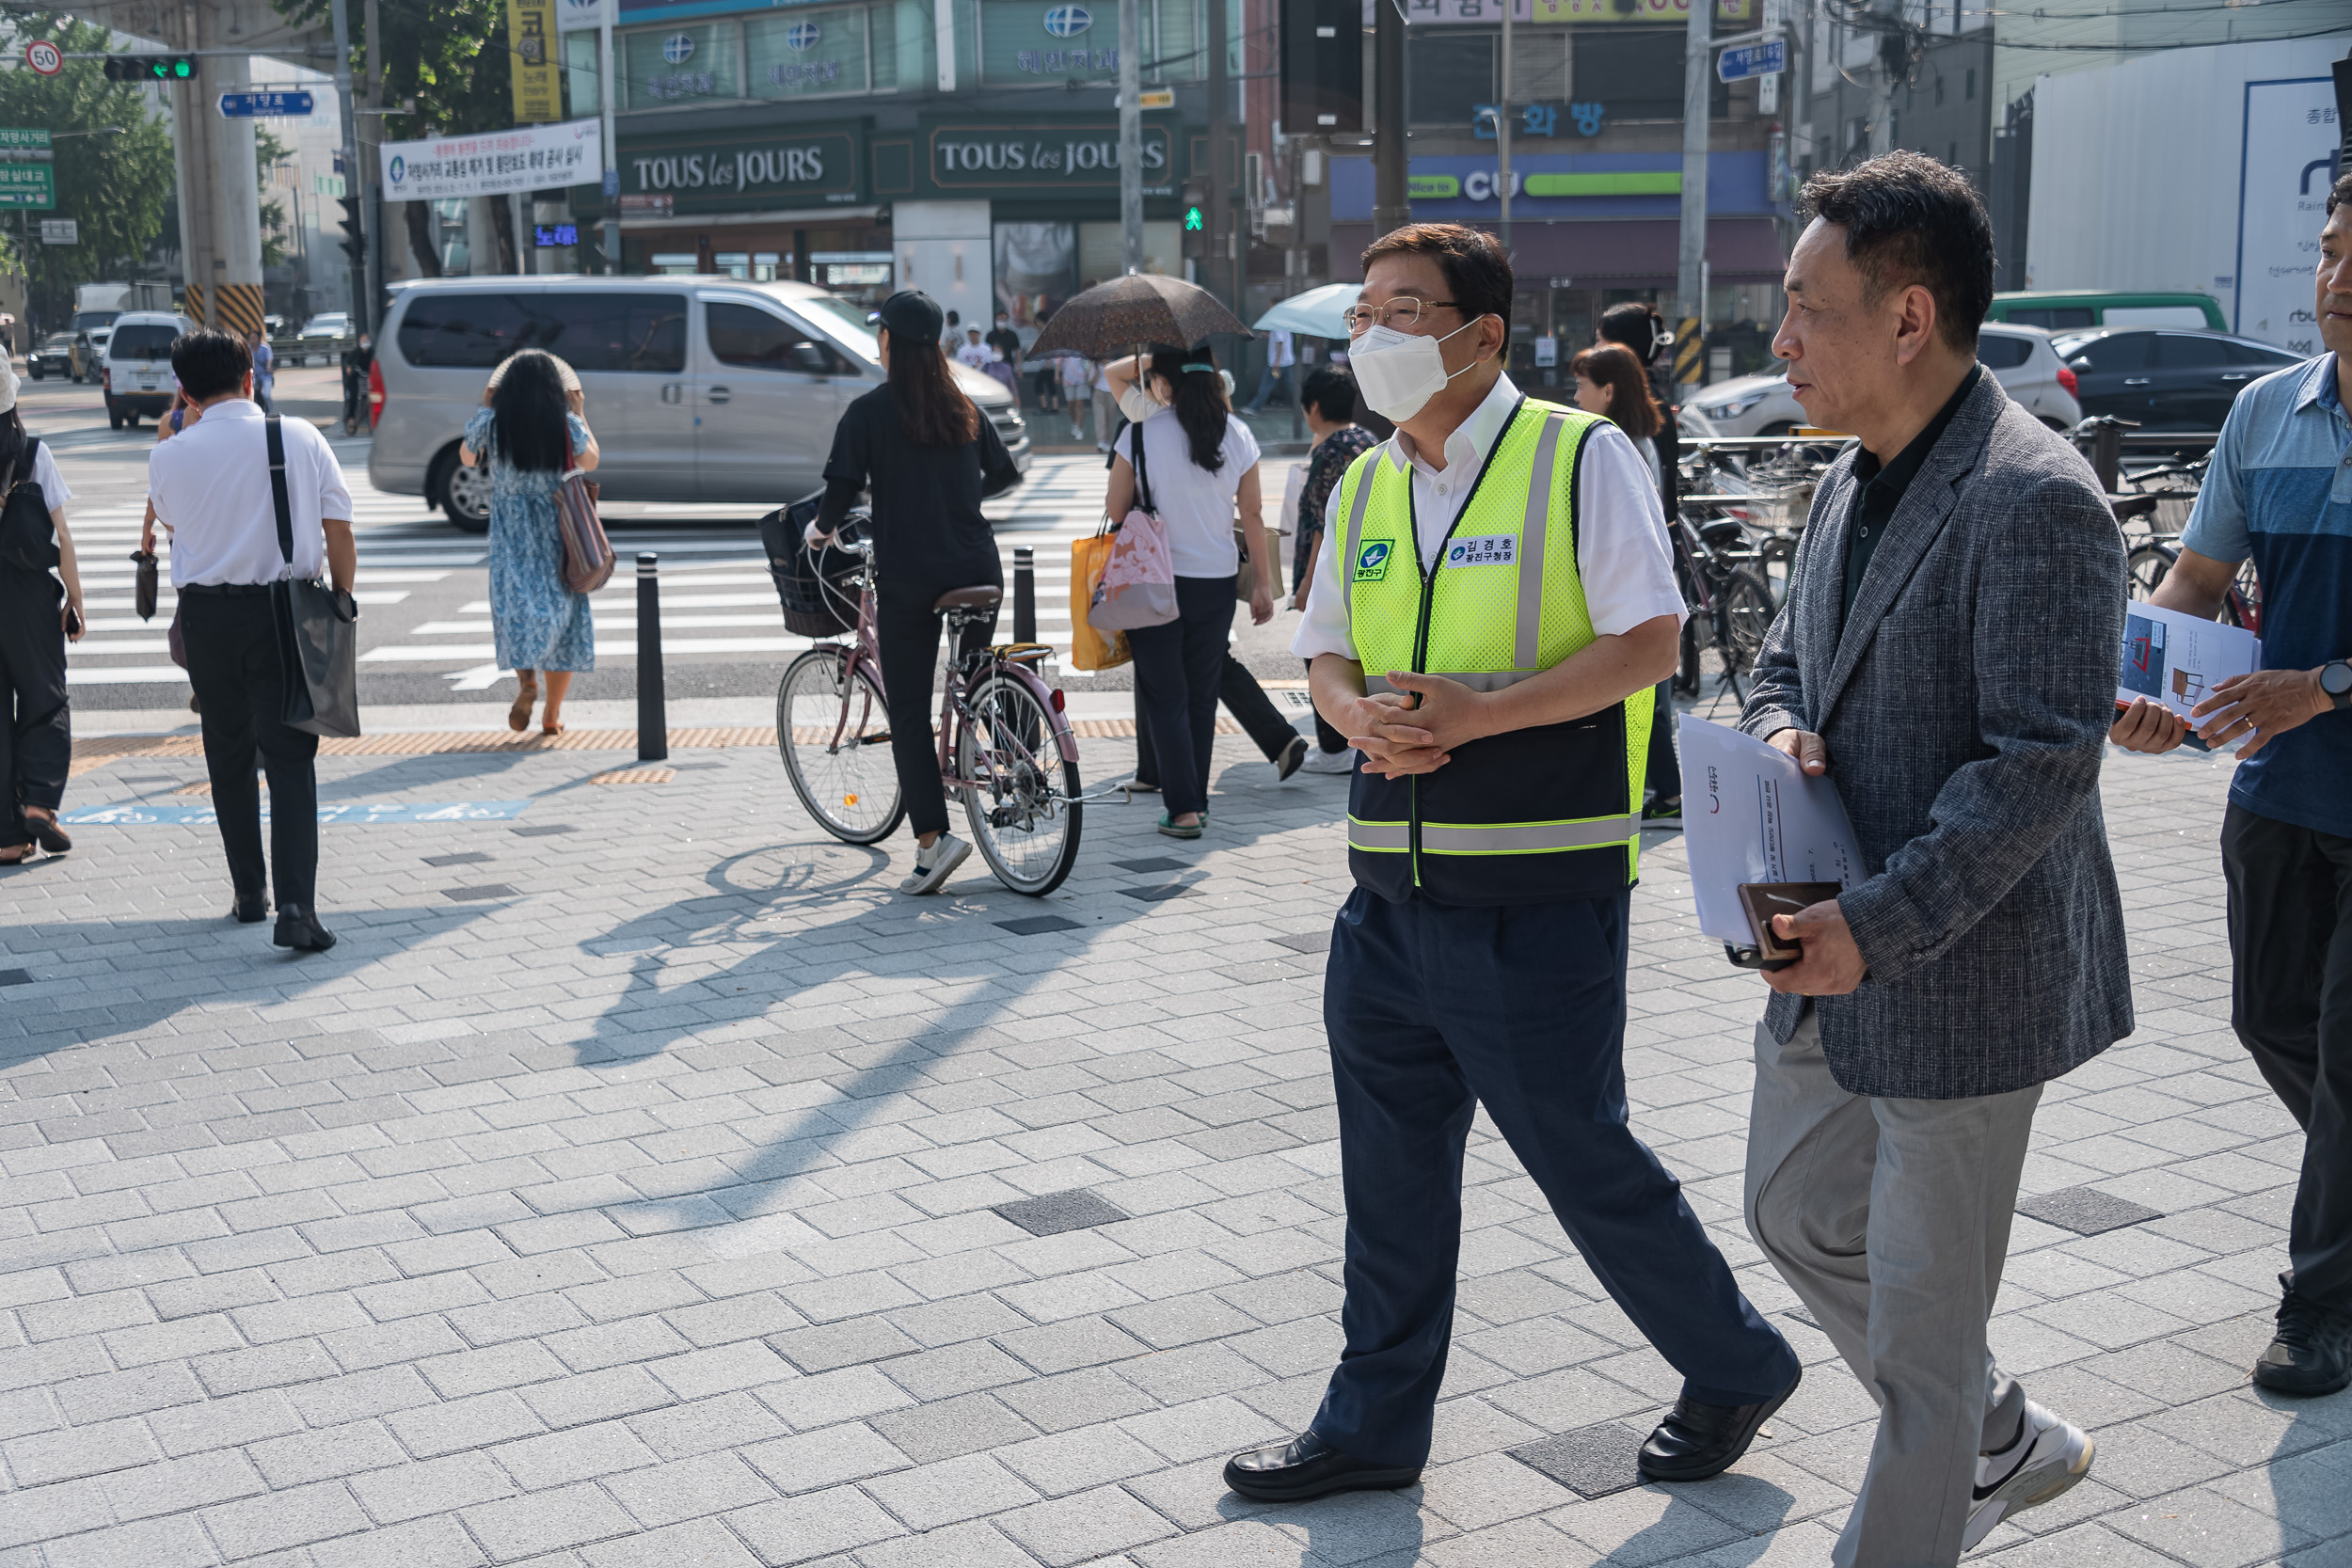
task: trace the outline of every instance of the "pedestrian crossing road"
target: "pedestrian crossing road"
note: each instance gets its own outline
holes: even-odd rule
[[[759,509],[614,502],[605,519],[622,567],[595,599],[597,667],[616,681],[583,676],[579,694],[625,695],[637,660],[638,589],[631,564],[640,550],[659,555],[663,666],[673,692],[737,696],[772,688],[779,665],[812,641],[787,633],[754,525]],[[358,549],[362,697],[370,702],[450,700],[512,680],[495,657],[486,583],[487,540],[459,532],[418,498],[381,493],[366,482],[365,441],[336,441],[352,488]],[[168,657],[167,631],[175,606],[167,565],[156,618],[142,622],[134,611],[132,591],[143,505],[126,485],[110,496],[74,504],[70,515],[82,563],[89,633],[69,654],[69,683],[83,706],[149,708],[183,704],[186,677]],[[1008,598],[998,633],[1010,638],[1014,549],[1034,551],[1039,640],[1065,652],[1070,641],[1070,546],[1097,526],[1104,479],[1100,458],[1089,454],[1041,455],[1022,487],[988,505],[1004,562]],[[1263,481],[1269,494],[1280,494],[1282,463],[1270,460]],[[1085,679],[1057,658],[1057,674]]]

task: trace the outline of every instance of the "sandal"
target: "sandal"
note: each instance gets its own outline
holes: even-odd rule
[[[72,840],[59,826],[54,813],[39,816],[34,816],[31,810],[25,810],[23,814],[25,831],[42,848],[54,854],[68,853],[72,847]]]
[[[541,735],[546,737],[554,737],[562,735],[565,732],[565,727],[560,721],[556,722],[542,724]]]
[[[31,856],[35,847],[27,844],[0,849],[0,865],[9,865],[22,863]]]
[[[1174,822],[1170,814],[1164,813],[1159,817],[1156,826],[1159,833],[1172,838],[1187,840],[1200,839],[1202,834],[1202,825],[1199,823],[1188,825],[1179,825]]]
[[[522,732],[529,726],[532,707],[537,701],[538,693],[536,682],[521,684],[517,696],[507,716],[510,731]]]

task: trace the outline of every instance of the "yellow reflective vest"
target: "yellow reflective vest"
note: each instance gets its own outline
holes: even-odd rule
[[[1557,665],[1597,640],[1577,567],[1577,469],[1597,416],[1523,398],[1507,420],[1431,570],[1423,568],[1416,539],[1410,474],[1381,446],[1357,459],[1342,481],[1339,515],[1351,634],[1371,691],[1389,690],[1388,671],[1438,673],[1480,690],[1497,690]],[[1642,785],[1654,699],[1648,689],[1585,719],[1510,732],[1466,743],[1436,772],[1393,781],[1359,769],[1350,787],[1349,862],[1357,882],[1397,901],[1418,893],[1453,905],[1503,905],[1586,897],[1625,889],[1637,876]]]

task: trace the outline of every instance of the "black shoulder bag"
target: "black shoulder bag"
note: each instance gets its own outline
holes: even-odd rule
[[[31,572],[46,572],[59,563],[60,556],[44,492],[37,481],[15,482],[18,471],[34,472],[40,439],[27,436],[18,458],[0,478],[0,565]]]
[[[271,600],[284,688],[281,720],[290,727],[321,736],[354,737],[360,734],[356,673],[357,606],[353,597],[317,579],[280,578],[271,584]],[[265,436],[278,534],[283,557],[291,567],[294,545],[282,432],[278,416],[265,419]]]

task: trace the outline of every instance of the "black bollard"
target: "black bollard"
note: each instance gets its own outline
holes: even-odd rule
[[[643,762],[661,761],[667,758],[666,719],[659,603],[658,555],[643,551],[637,556],[638,609],[638,759]]]
[[[1027,643],[1037,641],[1036,593],[1032,547],[1017,546],[1014,551],[1014,591],[1013,641]]]

